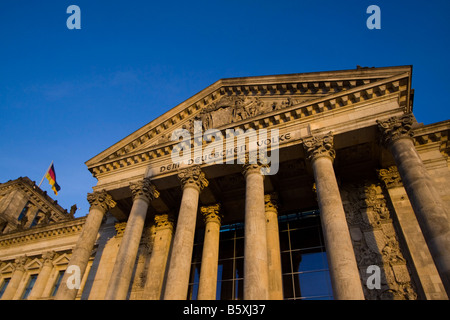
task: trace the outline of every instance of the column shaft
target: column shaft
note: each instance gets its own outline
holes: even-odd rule
[[[133,201],[133,204],[116,259],[106,293],[105,300],[125,300],[127,296],[138,250],[143,230],[148,207],[148,201],[142,198],[138,198]]]
[[[439,194],[434,185],[433,181],[422,162],[417,152],[411,139],[397,139],[389,146],[392,153],[405,188],[425,238],[431,254],[435,262],[445,288],[448,294],[450,294],[450,226],[449,217],[444,204]]]
[[[245,222],[244,255],[244,300],[267,300],[269,296],[267,249],[266,224],[264,197],[264,178],[260,171],[260,167],[256,165],[249,165],[246,170],[245,175],[246,183],[245,206]]]
[[[15,263],[16,267],[14,271],[10,281],[6,289],[1,298],[1,300],[11,300],[14,298],[15,294],[25,272],[24,265],[26,261],[26,257],[21,257],[17,259],[16,259]]]
[[[333,137],[331,133],[320,136],[314,136],[303,141],[307,156],[311,163],[315,180],[322,227],[325,243],[334,298],[338,300],[362,300],[364,297],[362,286],[351,239],[340,194],[333,167],[333,160],[335,156],[335,151],[333,145]]]
[[[125,229],[124,233],[109,282],[105,298],[105,300],[125,300],[127,296],[133,272],[141,238],[150,201],[155,198],[159,197],[159,193],[151,183],[149,177],[132,184],[131,182],[130,187],[132,194],[133,204]]]
[[[166,217],[160,220],[161,215],[157,215],[155,218],[156,224],[156,228],[154,242],[147,273],[146,282],[144,289],[144,294],[143,298],[147,300],[160,300],[169,252],[173,233],[173,224]],[[163,223],[160,221],[165,220]]]
[[[219,206],[202,207],[201,210],[206,223],[205,230],[205,234],[203,246],[202,258],[200,276],[198,294],[198,300],[215,300],[216,298],[217,277],[218,267],[219,244],[220,232],[220,218],[218,214]]]
[[[200,191],[209,184],[199,166],[193,166],[178,172],[178,176],[181,181],[183,190],[182,197],[173,244],[164,296],[164,300],[183,300],[187,298],[194,238],[199,198]]]
[[[181,203],[173,245],[164,298],[166,300],[185,300],[187,296],[193,246],[195,231],[197,211],[198,206],[199,192],[198,188],[189,186],[184,188]]]
[[[277,205],[273,195],[266,195],[265,198],[266,221],[267,241],[268,274],[269,278],[269,300],[283,300],[282,270],[281,267],[281,259],[279,235]]]
[[[34,285],[28,297],[28,300],[33,300],[41,298],[46,285],[50,276],[50,274],[53,269],[53,267],[52,260],[55,255],[55,253],[54,252],[44,253],[43,258],[44,260],[43,265],[41,269]]]
[[[319,157],[312,163],[317,191],[321,220],[329,266],[334,298],[338,300],[355,300],[364,299],[363,291],[347,223],[331,159],[327,157]]]
[[[84,226],[73,251],[67,268],[74,266],[76,269],[72,272],[66,272],[61,280],[61,284],[55,297],[56,300],[75,300],[79,288],[68,286],[68,282],[74,277],[78,277],[82,279],[94,246],[103,217],[106,211],[110,208],[114,207],[115,203],[109,195],[104,192],[95,192],[88,195],[88,201],[92,204]],[[80,270],[78,275],[76,270]]]
[[[412,129],[415,121],[413,114],[405,114],[398,117],[392,117],[386,120],[382,121],[377,120],[378,127],[381,132],[381,141],[391,152],[393,156],[405,188],[427,244],[448,295],[450,294],[450,213],[447,209],[435,186],[435,183],[427,171],[414,145],[413,137],[414,133]]]

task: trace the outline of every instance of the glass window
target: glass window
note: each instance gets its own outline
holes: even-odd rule
[[[1,298],[5,291],[11,279],[12,278],[5,278],[2,283],[0,287],[0,298]]]
[[[321,232],[320,217],[317,210],[288,215],[279,217],[280,233],[280,242],[282,266],[284,299],[333,299],[331,288],[331,284],[323,237]]]
[[[29,208],[28,207],[29,204],[28,201],[22,210],[18,217],[18,221],[20,221],[25,217],[27,213]]]
[[[300,212],[279,216],[279,229],[284,299],[333,299],[325,247],[321,230],[319,211],[314,209],[309,211]],[[227,300],[236,300],[243,299],[244,265],[244,223],[235,224],[222,226],[220,231],[219,252],[216,299]],[[188,299],[197,299],[197,295],[201,263],[203,235],[203,231],[198,230],[194,244]]]
[[[59,288],[60,284],[65,272],[64,270],[60,270],[58,273],[56,280],[51,293],[51,297],[54,297],[56,295],[57,291]]]
[[[33,274],[32,276],[31,274],[28,280],[27,284],[23,293],[21,299],[27,299],[36,281],[38,275],[37,274]]]
[[[243,299],[243,252],[244,248],[243,227],[243,223],[227,225],[222,226],[220,231],[219,254],[216,295],[216,299],[226,300]],[[201,264],[203,232],[199,231],[194,242],[194,249],[191,268],[191,274],[188,295],[188,299],[194,300],[197,299],[198,287]]]

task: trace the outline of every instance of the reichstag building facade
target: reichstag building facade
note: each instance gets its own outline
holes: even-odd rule
[[[449,140],[450,120],[425,125],[413,115],[412,65],[377,68],[358,67],[352,70],[222,79],[173,108],[86,162],[88,169],[98,181],[86,198],[91,205],[87,216],[76,218],[62,208],[27,177],[0,184],[0,299],[201,300],[280,300],[284,299],[389,300],[447,300],[450,293],[450,179]]]

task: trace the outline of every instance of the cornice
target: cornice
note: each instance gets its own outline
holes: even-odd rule
[[[231,128],[229,124],[215,129],[222,130],[229,128],[248,130],[249,128],[258,129],[277,126],[293,120],[302,119],[315,116],[347,107],[355,106],[366,101],[393,94],[397,96],[400,107],[406,112],[411,107],[408,105],[410,73],[402,73],[383,80],[370,79],[362,80],[322,81],[308,83],[286,84],[286,87],[282,84],[259,86],[244,86],[250,90],[286,90],[290,92],[310,92],[317,90],[328,91],[327,96],[322,94],[317,98],[289,106],[282,109],[262,114],[233,123]],[[119,156],[119,152],[113,153],[110,158],[92,165],[89,169],[94,176],[163,157],[171,154],[172,148],[177,142],[171,141],[146,148],[138,149],[141,144],[145,142],[141,138],[137,138],[131,143],[121,149],[123,154]],[[208,105],[213,99],[204,98],[201,102],[194,103],[192,112],[184,110],[183,112],[190,113],[190,117],[183,120],[193,119],[195,112]],[[147,133],[149,138],[179,125],[175,120],[171,124],[164,125],[164,130],[159,126]],[[220,94],[215,95],[215,101],[223,95],[242,94],[230,86],[223,86],[219,88]]]
[[[80,233],[85,223],[86,217],[81,217],[69,221],[65,221],[51,224],[40,227],[38,226],[26,230],[20,231],[14,231],[0,236],[0,248],[8,247],[15,245],[23,245],[27,243],[44,239],[47,240],[54,238]]]
[[[414,128],[414,143],[416,147],[423,146],[430,143],[439,143],[439,150],[444,156],[448,157],[450,153],[450,143],[449,139],[450,131],[450,120],[440,122]]]

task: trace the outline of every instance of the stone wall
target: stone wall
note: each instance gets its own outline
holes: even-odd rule
[[[364,291],[365,298],[369,300],[413,300],[418,299],[418,290],[411,276],[412,270],[404,249],[401,244],[400,237],[394,219],[393,209],[389,202],[389,198],[379,182],[374,179],[361,182],[346,182],[341,187],[341,194],[357,262]],[[379,267],[381,272],[381,289],[369,289],[367,285],[367,279],[373,272],[367,272],[370,265],[375,265]]]

